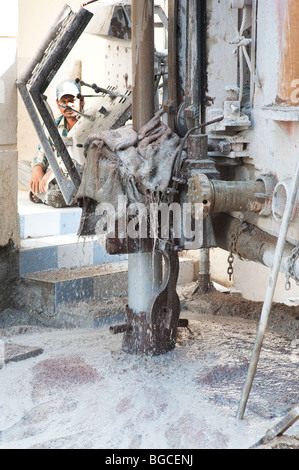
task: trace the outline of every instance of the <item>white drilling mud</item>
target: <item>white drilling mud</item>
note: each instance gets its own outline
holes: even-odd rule
[[[181,318],[189,318],[189,328],[180,328],[176,348],[167,354],[154,357],[129,355],[122,351],[122,335],[110,335],[108,324],[97,328],[55,329],[34,325],[21,326],[16,325],[0,330],[3,342],[42,348],[43,353],[20,362],[10,362],[0,370],[0,449],[7,449],[197,449],[246,449],[252,446],[298,402],[299,354],[296,340],[269,329],[266,334],[256,375],[243,421],[236,420],[236,415],[256,333],[256,320],[199,313],[199,304],[195,301],[182,303]],[[284,434],[282,447],[298,448],[299,423],[297,422]]]

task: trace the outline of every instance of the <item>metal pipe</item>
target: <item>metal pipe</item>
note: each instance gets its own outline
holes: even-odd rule
[[[200,248],[199,264],[198,285],[195,291],[197,293],[207,293],[211,291],[212,287],[210,271],[210,252],[209,248],[202,248],[201,250]]]
[[[95,121],[95,117],[93,116],[88,115],[73,108],[69,106],[65,105],[64,105],[61,103],[59,103],[59,106],[65,109],[71,110],[76,113],[84,117],[85,117],[91,121]]]
[[[150,301],[160,285],[162,277],[162,263],[161,254],[156,252],[150,253],[136,253],[128,255],[128,302],[129,308],[133,310],[136,313],[143,312],[148,313]]]
[[[210,269],[210,253],[208,248],[203,248],[199,250],[199,264],[198,285],[196,289],[196,293],[206,293],[211,291],[212,286],[211,282]],[[208,153],[208,136],[205,134],[190,134],[188,141],[188,159],[192,160],[196,160],[199,162],[207,159]]]
[[[244,259],[259,263],[269,268],[273,268],[273,261],[277,242],[277,238],[266,233],[254,226],[247,223],[247,230],[243,231],[239,233],[236,242],[236,249],[239,255]],[[239,220],[227,214],[223,213],[212,215],[212,220],[217,246],[223,250],[230,251],[231,247],[231,235],[238,232],[240,224]],[[288,267],[288,260],[295,246],[290,243],[286,243],[285,246],[280,267],[280,272],[286,274]],[[294,268],[296,277],[299,277],[299,258],[295,264]]]
[[[146,124],[154,115],[154,0],[132,0],[132,42],[133,56],[132,79],[133,83],[132,102],[132,114],[133,128],[138,132],[142,126]]]
[[[128,323],[123,323],[125,324],[114,325],[109,328],[110,333],[115,335],[121,333],[123,333],[131,329],[130,325],[126,324]]]
[[[194,172],[189,180],[188,199],[191,204],[202,202],[205,214],[236,211],[247,211],[260,212],[264,207],[268,197],[265,193],[265,184],[262,180],[254,181],[234,181],[210,180],[205,174],[198,172]]]
[[[177,110],[177,36],[176,31],[178,14],[177,10],[178,6],[178,2],[175,0],[168,0],[168,98],[169,102],[173,104],[172,108],[173,112],[168,114],[168,125],[174,133],[175,130],[175,118]]]
[[[83,95],[79,93],[76,97],[79,99],[84,98],[102,98],[102,96],[100,95],[87,95],[85,94]],[[109,93],[109,95],[113,95],[113,97],[127,98],[128,96],[115,93]]]
[[[77,84],[78,82],[81,86],[85,86],[91,88],[98,94],[98,93],[102,93],[110,95],[114,97],[119,97],[126,98],[126,96],[112,91],[98,86],[94,83],[95,84],[89,84],[78,78],[76,80]],[[77,96],[78,98],[78,95]]]
[[[81,5],[81,7],[83,7],[89,5],[98,1],[100,0],[90,0],[86,2]]]
[[[260,320],[256,338],[246,380],[242,393],[237,415],[237,419],[242,419],[244,414],[247,402],[258,363],[261,348],[271,309],[279,271],[282,259],[288,230],[291,219],[293,208],[296,200],[299,181],[299,159],[298,157],[297,167],[293,179],[290,197],[287,204],[282,221],[274,257],[273,266],[267,288]]]
[[[132,0],[132,46],[133,52],[132,69],[133,81],[132,104],[132,114],[133,128],[138,132],[142,126],[146,124],[154,115],[154,6],[154,0]],[[160,253],[155,251],[152,253],[137,253],[128,255],[128,304],[130,309],[135,313],[145,312],[148,313],[151,299],[156,288],[161,283],[162,275],[162,258]]]
[[[251,106],[253,106],[256,78],[256,46],[257,16],[257,0],[252,0],[252,20],[251,25],[252,23],[251,30],[251,60],[252,68],[250,78],[250,100]],[[244,53],[244,49],[246,50],[244,47],[243,51]]]
[[[265,184],[261,181],[218,181],[216,180],[211,182],[213,193],[211,208],[211,212],[218,213],[220,212],[233,211],[251,210],[256,211],[261,210],[265,200],[258,204],[259,197],[257,195],[265,193]]]

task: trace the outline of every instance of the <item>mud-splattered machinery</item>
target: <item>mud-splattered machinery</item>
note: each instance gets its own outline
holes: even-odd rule
[[[198,250],[199,259],[198,293],[208,292],[212,289],[210,271],[210,248],[220,247],[229,253],[228,275],[232,277],[234,256],[260,263],[271,268],[275,262],[277,240],[282,220],[287,226],[279,268],[295,285],[299,278],[298,245],[298,195],[292,196],[292,181],[298,158],[299,84],[299,57],[297,51],[299,8],[294,0],[269,1],[245,0],[168,0],[168,9],[162,17],[167,30],[168,54],[156,52],[154,39],[155,7],[153,0],[132,0],[132,2],[88,2],[76,15],[67,7],[59,17],[40,51],[18,81],[18,85],[68,204],[76,197],[84,207],[80,234],[94,234],[103,216],[101,205],[115,200],[116,230],[107,237],[106,249],[111,254],[128,254],[128,301],[125,324],[111,327],[112,333],[123,333],[123,350],[131,353],[155,355],[165,353],[175,347],[178,328],[188,323],[180,317],[180,303],[176,290],[179,266],[179,253],[184,250]],[[97,102],[96,119],[82,121],[79,134],[74,135],[70,149],[62,141],[55,128],[44,99],[44,92],[75,42],[86,28],[98,34],[129,43],[132,53],[132,76],[123,73],[123,84],[106,88],[80,81],[82,85],[102,94],[102,102]],[[53,138],[71,176],[71,182],[64,181],[38,122],[38,111]],[[135,220],[134,236],[121,231],[121,218],[116,196],[127,197],[124,207],[126,225]],[[72,159],[80,152],[89,174],[80,180]],[[128,120],[132,123],[127,134],[119,131]],[[155,230],[151,211],[158,209]],[[143,236],[139,235],[141,220],[145,221]],[[134,204],[134,213],[127,211],[129,204]],[[161,76],[163,80],[163,93],[159,92]],[[291,214],[284,222],[286,208]],[[45,52],[50,42],[52,53]],[[166,216],[163,220],[162,208],[166,208]]]

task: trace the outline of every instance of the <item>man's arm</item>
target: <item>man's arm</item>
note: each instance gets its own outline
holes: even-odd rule
[[[49,167],[49,163],[41,145],[39,143],[38,149],[32,163],[33,170],[32,171],[32,175],[30,183],[30,188],[33,193],[37,195],[39,193],[43,193],[47,191],[49,182],[53,179],[49,173],[53,173],[52,170],[46,171]]]
[[[30,189],[34,194],[38,194],[39,192],[39,186],[40,182],[44,176],[44,172],[42,166],[38,164],[33,167],[33,169],[30,184]]]

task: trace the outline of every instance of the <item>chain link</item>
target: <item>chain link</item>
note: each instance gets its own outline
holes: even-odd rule
[[[229,281],[233,280],[232,279],[233,271],[234,273],[233,268],[234,257],[232,253],[231,251],[228,257],[227,261],[229,265],[227,269],[227,273],[229,277]]]
[[[296,283],[296,285],[299,285],[299,280],[295,272],[295,263],[297,260],[299,256],[299,242],[296,247],[293,250],[290,256],[287,261],[286,278],[285,290],[289,291],[291,289],[291,285],[290,278],[294,279]]]
[[[247,223],[242,220],[241,219],[240,223],[235,232],[232,233],[231,238],[231,244],[230,253],[227,260],[229,267],[228,265],[227,273],[229,277],[229,281],[233,280],[232,279],[233,274],[234,270],[233,267],[234,257],[233,253],[235,253],[238,255],[239,259],[243,259],[241,255],[238,253],[237,248],[237,243],[239,235],[243,232],[248,229],[248,227]]]

